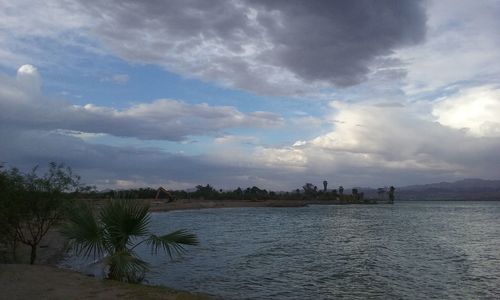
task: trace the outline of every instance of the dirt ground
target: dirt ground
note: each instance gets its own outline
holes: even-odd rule
[[[44,265],[0,264],[0,299],[24,299],[28,300],[37,299],[170,299],[182,300],[209,299],[208,296],[177,291],[162,287],[149,286],[123,283],[109,280],[100,280],[72,271],[60,269],[52,266]]]
[[[36,299],[173,299],[180,300],[213,299],[205,295],[178,291],[164,287],[130,284],[109,280],[101,280],[73,271],[54,267],[64,253],[66,245],[66,241],[59,232],[59,228],[53,227],[42,241],[37,251],[36,265],[29,265],[30,248],[20,243],[17,248],[17,264],[0,264],[0,300],[23,299],[29,300]]]

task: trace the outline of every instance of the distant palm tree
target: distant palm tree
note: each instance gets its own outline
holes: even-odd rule
[[[183,245],[198,245],[196,236],[183,230],[179,230],[160,236],[153,234],[149,231],[150,215],[148,206],[133,200],[120,199],[107,202],[98,212],[88,205],[84,205],[80,208],[71,210],[68,215],[67,223],[62,232],[69,240],[77,255],[92,256],[97,257],[108,269],[107,276],[111,279],[130,282],[139,282],[144,278],[145,272],[149,270],[148,264],[139,258],[134,250],[139,245],[145,243],[151,248],[152,253],[157,254],[159,250],[163,250],[172,258],[174,254],[180,254],[184,252]]]

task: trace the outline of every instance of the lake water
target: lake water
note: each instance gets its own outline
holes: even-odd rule
[[[500,299],[500,202],[400,202],[393,205],[358,205],[314,206],[299,208],[237,208],[179,211],[153,214],[153,230],[159,233],[185,228],[198,235],[202,245],[190,248],[184,257],[173,262],[162,256],[150,256],[147,251],[141,249],[142,255],[155,267],[146,280],[152,284],[161,284],[178,289],[208,293],[227,299],[331,299],[336,298],[363,299]]]

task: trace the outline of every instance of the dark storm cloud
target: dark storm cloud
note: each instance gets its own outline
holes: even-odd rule
[[[388,55],[396,48],[418,43],[424,38],[426,17],[421,1],[300,1],[296,0],[258,1],[224,1],[220,0],[206,1],[121,1],[81,1],[84,11],[96,21],[90,28],[104,44],[114,52],[129,60],[163,65],[171,71],[208,80],[215,80],[224,84],[263,93],[290,94],[303,92],[311,84],[347,86],[362,82],[376,58]]]
[[[369,64],[377,56],[390,54],[392,49],[396,47],[418,43],[423,39],[425,32],[425,15],[419,1],[332,1],[328,0],[318,1],[279,0],[277,1],[258,1],[263,7],[279,12],[281,25],[269,26],[268,31],[276,47],[270,54],[271,58],[275,59],[298,75],[309,80],[327,80],[339,85],[352,85],[360,82],[368,71]]]

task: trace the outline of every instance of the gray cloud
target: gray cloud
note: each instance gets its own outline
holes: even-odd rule
[[[207,104],[190,104],[178,100],[164,99],[156,100],[152,102],[133,105],[125,109],[119,110],[114,108],[89,104],[82,106],[73,105],[65,100],[48,98],[40,94],[38,87],[39,76],[35,69],[24,72],[24,65],[19,72],[17,81],[6,77],[0,77],[0,125],[5,126],[14,126],[32,129],[56,130],[57,129],[79,131],[89,133],[103,133],[123,137],[133,137],[141,139],[150,139],[179,141],[194,135],[209,135],[218,133],[226,129],[241,127],[269,127],[282,125],[283,121],[281,117],[273,113],[258,111],[246,114],[230,106],[211,106]]]
[[[500,76],[500,53],[498,49],[500,45],[500,36],[497,31],[500,26],[500,6],[498,1],[492,0],[483,0],[480,4],[465,0],[437,0],[427,2],[428,19],[427,26],[426,42],[415,47],[402,48],[396,51],[396,57],[404,62],[407,75],[402,85],[407,95],[421,95],[429,94],[434,95],[438,92],[445,93],[447,89],[455,85],[462,86],[468,85],[477,86],[488,84],[497,84]]]
[[[217,140],[200,155],[175,154],[161,149],[126,146],[112,146],[88,143],[82,139],[52,131],[1,127],[0,140],[5,141],[0,148],[0,161],[8,161],[8,165],[29,168],[36,164],[44,165],[50,161],[64,162],[73,167],[77,173],[83,175],[85,182],[103,187],[126,187],[130,186],[163,185],[173,188],[185,188],[208,183],[223,188],[245,187],[255,185],[267,188],[289,190],[297,188],[307,182],[319,184],[326,179],[333,186],[363,186],[404,185],[410,183],[424,183],[473,177],[498,178],[500,162],[498,152],[500,141],[497,137],[476,137],[466,132],[415,116],[412,107],[382,107],[365,104],[337,104],[335,116],[347,121],[335,124],[331,132],[289,147],[263,147],[256,145],[245,149],[248,144],[238,147],[236,139],[245,137],[231,136]]]
[[[174,72],[207,80],[215,80],[226,85],[268,94],[291,94],[302,93],[317,87],[338,86],[349,86],[362,82],[377,58],[392,54],[393,49],[418,43],[424,39],[426,17],[421,1],[243,1],[132,1],[80,1],[87,17],[93,19],[93,25],[88,25],[93,33],[112,51],[122,57],[133,61],[159,64]]]
[[[280,178],[281,170],[270,170],[254,164],[240,164],[222,159],[218,156],[207,154],[192,156],[171,153],[160,149],[125,146],[112,146],[88,143],[79,138],[46,131],[0,128],[0,137],[1,141],[10,141],[0,146],[0,161],[7,162],[6,166],[13,166],[28,170],[37,165],[43,168],[50,161],[62,162],[72,167],[76,174],[81,175],[83,182],[103,188],[138,187],[163,185],[169,188],[192,188],[197,185],[209,183],[218,187],[227,188],[243,187],[257,185],[268,188],[277,186],[273,180]]]
[[[271,58],[276,60],[303,78],[309,80],[327,80],[340,86],[353,85],[363,80],[373,59],[378,56],[390,54],[392,49],[396,47],[418,43],[423,39],[425,32],[425,15],[419,1],[291,1],[283,0],[281,1],[258,1],[266,8],[280,13],[277,19],[266,21],[278,23],[268,27],[268,31],[276,47],[269,53]]]

